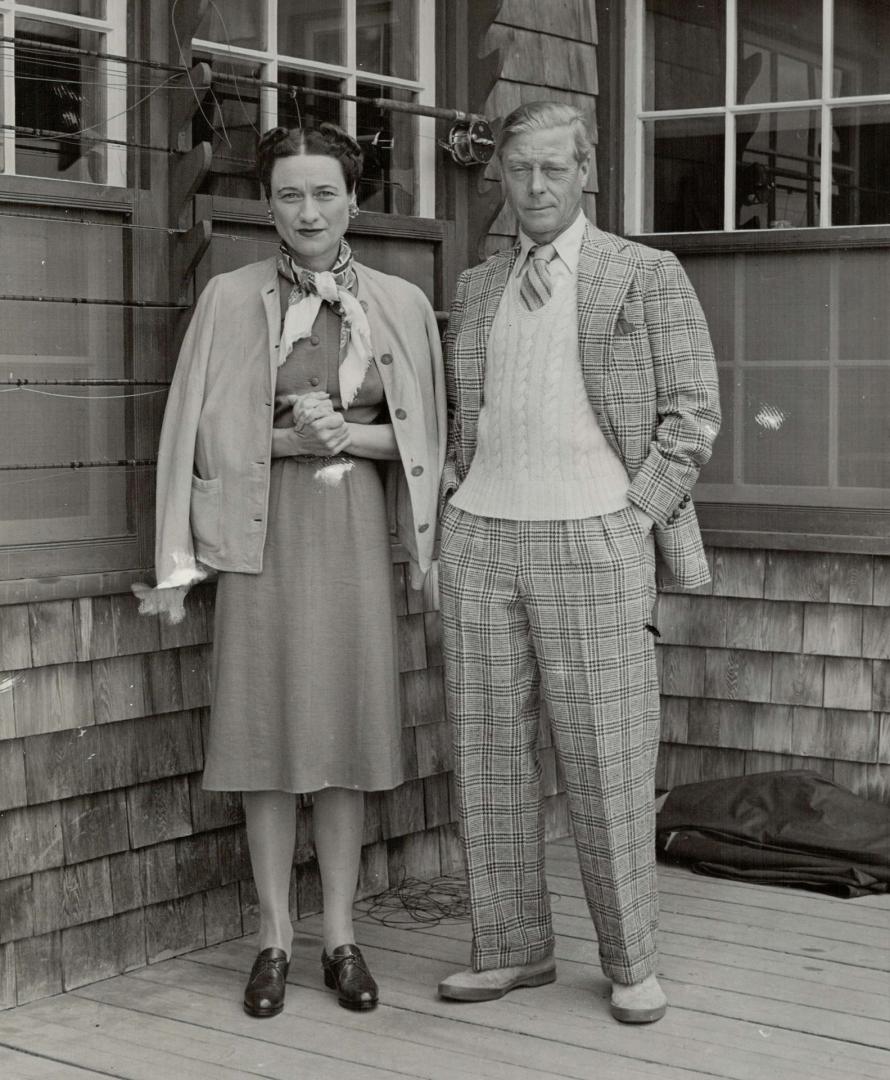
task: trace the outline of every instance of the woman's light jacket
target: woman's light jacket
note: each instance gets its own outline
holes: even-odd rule
[[[277,354],[281,317],[276,258],[271,258],[212,278],[200,297],[182,346],[167,402],[158,454],[156,568],[159,589],[191,585],[207,576],[207,568],[255,574],[261,572],[267,527]],[[388,463],[386,496],[391,528],[411,563],[412,583],[419,585],[433,558],[438,483],[443,463],[446,425],[440,338],[433,310],[420,288],[404,280],[355,263],[359,298],[366,306],[376,365],[382,381],[401,461]]]

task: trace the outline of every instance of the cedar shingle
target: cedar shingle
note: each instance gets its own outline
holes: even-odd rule
[[[117,652],[111,596],[79,598],[75,603],[75,636],[78,660],[84,661],[115,656]]]
[[[22,938],[32,937],[34,932],[34,911],[32,889],[32,875],[28,874],[0,882],[0,945]]]
[[[403,672],[400,677],[401,712],[403,725],[411,726],[434,723],[445,719],[444,687],[441,668],[433,669],[422,669]]]
[[[748,749],[752,748],[753,731],[751,723],[754,705],[745,701],[717,701],[705,699],[694,699],[689,704],[688,733],[688,743],[714,747]]]
[[[381,814],[383,835],[386,839],[422,831],[424,827],[424,808],[423,785],[422,780],[411,780],[398,787],[383,793]]]
[[[211,648],[207,644],[179,649],[180,677],[183,708],[188,709],[208,707],[211,701],[210,673],[211,669]]]
[[[449,776],[446,772],[425,777],[423,781],[425,822],[427,830],[449,823],[452,819]]]
[[[178,895],[182,896],[215,888],[221,884],[216,839],[215,834],[204,834],[186,837],[175,842],[175,852]]]
[[[215,594],[215,586],[204,584],[191,589],[187,595],[185,603],[186,617],[181,623],[171,625],[164,620],[159,620],[160,646],[163,649],[197,645],[209,642],[212,636],[212,621],[213,601]]]
[[[751,719],[752,737],[752,748],[757,751],[784,754],[791,753],[792,735],[792,706],[765,703],[754,705]]]
[[[30,634],[29,607],[25,603],[16,605],[0,605],[0,670],[9,671],[28,668],[32,666]]]
[[[92,681],[96,724],[104,724],[147,715],[146,699],[144,683],[145,679],[143,659],[140,655],[125,655],[96,660],[92,662]]]
[[[827,708],[833,708],[859,710],[870,710],[872,700],[872,665],[869,660],[826,657],[825,661],[823,705]]]
[[[758,653],[750,650],[722,649],[706,649],[705,654],[704,695],[708,697],[730,700],[755,701],[770,701],[770,677],[773,658],[771,654]]]
[[[829,585],[829,599],[831,603],[868,605],[872,603],[874,574],[874,558],[869,555],[847,554],[834,554],[831,559]]]
[[[447,720],[438,723],[426,724],[414,728],[417,756],[417,776],[424,777],[449,771],[452,767],[452,746],[451,725]]]
[[[0,881],[59,866],[63,863],[63,846],[59,804],[46,802],[42,804],[10,810],[0,815]]]
[[[823,702],[825,659],[821,657],[778,653],[773,656],[772,702],[783,704],[821,706]]]
[[[149,964],[205,946],[203,897],[199,894],[144,908],[147,960]]]
[[[320,912],[323,906],[323,902],[320,876],[317,861],[311,860],[295,866],[295,888],[293,893],[299,918]],[[242,884],[242,912],[246,922],[244,897],[246,885]]]
[[[112,596],[110,605],[114,628],[115,642],[115,651],[117,655],[156,652],[160,647],[160,618],[154,615],[140,615],[138,611],[138,602],[135,596],[129,593]]]
[[[890,661],[876,660],[872,662],[873,694],[871,708],[876,711],[885,712],[890,712]]]
[[[830,558],[827,554],[808,552],[784,552],[772,551],[767,553],[764,594],[767,599],[786,600],[798,600],[816,602],[829,602],[829,572]]]
[[[241,912],[238,887],[235,883],[210,890],[203,895],[205,935],[207,946],[240,937],[242,933]]]
[[[860,657],[863,637],[863,609],[855,606],[835,604],[806,604],[804,608],[804,624],[803,651],[807,653],[819,653],[829,656]]]
[[[135,723],[133,736],[135,747],[137,782],[194,772],[203,767],[203,750],[201,732],[201,717],[199,711],[195,710],[149,718]]]
[[[220,830],[216,833],[221,885],[244,880],[249,879],[252,873],[246,836],[243,825],[232,828]]]
[[[61,992],[63,988],[62,981],[62,965],[61,932],[55,931],[47,935],[25,939],[16,942],[14,952],[16,975],[16,1003],[20,1005]]]
[[[27,793],[23,744],[21,740],[0,741],[0,812],[15,807],[24,806],[27,802]]]
[[[728,647],[761,651],[781,651],[790,652],[800,650],[803,638],[805,604],[784,601],[766,601],[758,599],[735,598],[726,601],[726,643]]]
[[[77,659],[73,602],[69,599],[28,604],[32,658],[34,666],[69,663]]]
[[[725,549],[719,548],[713,550],[712,590],[714,595],[729,597],[740,597],[761,598],[764,594],[765,570],[766,555],[763,551],[755,549]]]
[[[439,876],[441,867],[438,839],[434,832],[418,832],[393,838],[386,846],[388,853],[388,881],[395,885],[405,878],[416,878],[424,881]]]
[[[89,862],[34,874],[32,880],[32,892],[34,908],[34,932],[39,935],[70,926],[88,923],[110,916],[113,911],[110,877],[107,859],[97,859]]]
[[[683,743],[687,742],[688,724],[689,699],[678,697],[661,696],[661,712],[660,735],[661,741]]]
[[[839,709],[814,709],[795,707],[793,711],[793,726],[792,753],[801,756],[865,762],[875,762],[878,757],[879,719],[875,714],[868,712],[862,713]]]
[[[444,664],[442,640],[442,632],[441,619],[438,611],[428,611],[423,614],[427,650],[427,663],[429,668],[440,670]]]
[[[79,986],[144,966],[146,962],[145,923],[142,910],[135,910],[85,925],[72,927],[62,931],[62,961],[64,973],[64,990],[70,990]]]
[[[463,876],[465,872],[465,862],[462,844],[456,822],[441,827],[437,830],[440,854],[441,874],[447,876]]]
[[[187,777],[183,776],[139,785],[129,788],[127,792],[128,811],[132,847],[137,848],[186,835],[192,831]]]
[[[130,910],[144,905],[142,886],[142,866],[141,851],[126,851],[109,856],[109,872],[112,890],[113,905],[115,913]]]
[[[356,895],[358,899],[378,895],[388,889],[390,884],[388,868],[388,851],[386,842],[380,841],[362,847]]]
[[[142,848],[139,852],[142,905],[150,905],[173,899],[179,895],[175,844],[172,840]]]
[[[879,715],[879,731],[878,762],[884,764],[890,764],[890,714],[884,713]]]
[[[383,838],[382,823],[382,792],[366,792],[364,803],[364,815],[362,845],[375,843]],[[307,843],[311,837],[311,811],[308,816],[304,818]],[[298,824],[298,841],[303,833]],[[314,850],[307,857],[314,856]]]
[[[212,791],[203,789],[200,772],[189,776],[189,784],[193,831],[199,833],[239,823],[244,819],[240,792]]]
[[[155,714],[184,710],[179,655],[178,650],[165,650],[143,655],[145,704],[147,713]]]
[[[16,1004],[15,981],[15,947],[13,943],[0,945],[0,1009],[12,1008]]]
[[[572,0],[550,0],[543,9],[540,0],[502,0],[497,13],[498,21],[506,24],[558,35],[585,42],[596,43],[596,33],[593,5]]]
[[[92,792],[127,786],[136,780],[133,722],[34,736],[25,741],[25,765],[29,802],[35,803],[72,797]]]
[[[659,648],[661,692],[666,695],[692,697],[700,696],[704,693],[706,651],[699,648],[667,645]]]
[[[890,607],[868,607],[863,610],[863,626],[862,657],[878,659],[890,659]]]
[[[890,556],[874,556],[874,578],[872,603],[877,606],[890,607]]]
[[[427,666],[424,617],[422,613],[405,615],[396,619],[399,668],[401,672],[423,669]]]
[[[14,683],[12,693],[15,716],[16,734],[21,737],[69,729],[86,727],[94,723],[94,706],[89,665],[68,663],[55,666],[33,668],[22,673]]]
[[[61,818],[66,863],[70,864],[85,861],[125,850],[129,845],[125,792],[121,789],[96,793],[87,796],[68,799],[60,803]]]

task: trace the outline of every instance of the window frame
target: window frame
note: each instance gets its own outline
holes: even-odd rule
[[[0,38],[14,39],[16,20],[21,18],[99,34],[105,41],[98,51],[114,56],[124,56],[127,50],[127,0],[106,0],[105,17],[101,19],[55,11],[12,0],[0,0]],[[127,187],[127,148],[124,144],[127,137],[127,65],[121,61],[103,60],[105,105],[104,138],[114,141],[106,145],[106,178],[99,186],[115,188]],[[0,114],[3,123],[0,161],[0,176],[32,177],[28,172],[16,172],[16,130],[15,44],[4,40],[1,53],[3,62],[0,66]],[[43,178],[72,183],[96,183],[64,177]]]
[[[265,85],[260,86],[260,128],[264,131],[276,125],[279,71],[298,72],[339,80],[345,84],[344,94],[355,96],[358,82],[368,82],[396,90],[405,90],[416,95],[416,104],[434,106],[436,90],[436,5],[435,0],[416,0],[416,21],[417,73],[423,77],[411,80],[358,69],[355,62],[356,20],[356,0],[344,0],[344,18],[346,25],[346,64],[334,65],[301,58],[278,52],[277,6],[284,0],[265,0],[265,50],[228,45],[196,37],[191,44],[196,53],[237,62],[255,64],[261,68],[261,80]],[[417,115],[416,191],[415,208],[412,217],[434,218],[436,204],[436,156],[435,119]],[[357,103],[348,99],[343,100],[346,130],[355,133]]]
[[[724,102],[720,105],[682,109],[644,109],[646,58],[646,0],[628,0],[624,28],[625,76],[623,228],[627,235],[665,236],[670,234],[649,232],[644,228],[646,168],[646,124],[658,120],[716,118],[724,120],[723,229],[673,235],[742,234],[753,231],[735,226],[736,158],[736,117],[759,113],[820,113],[820,142],[823,147],[833,145],[832,111],[839,109],[876,105],[890,105],[890,93],[834,97],[833,93],[835,0],[822,0],[821,95],[817,98],[789,101],[736,103],[738,40],[738,0],[724,0],[726,25]],[[833,199],[821,197],[818,225],[794,228],[844,229],[881,227],[872,225],[836,226],[831,221]],[[833,185],[833,153],[821,156],[819,172],[819,191],[831,193]]]

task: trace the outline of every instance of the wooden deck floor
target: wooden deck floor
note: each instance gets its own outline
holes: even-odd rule
[[[548,987],[516,991],[497,1002],[467,1006],[437,1000],[436,980],[467,961],[468,924],[453,921],[428,929],[389,928],[372,921],[359,922],[359,941],[381,986],[383,1004],[375,1012],[355,1015],[339,1008],[320,980],[320,919],[305,920],[298,928],[285,1011],[272,1021],[251,1020],[241,1011],[240,996],[255,948],[248,939],[216,946],[0,1014],[0,1075],[6,1080],[81,1080],[96,1076],[157,1080],[233,1080],[239,1076],[296,1080],[388,1080],[399,1077],[444,1080],[542,1080],[565,1077],[604,1080],[672,1080],[713,1077],[741,1080],[885,1080],[890,1074],[890,897],[842,901],[802,892],[722,882],[661,866],[660,975],[672,1006],[660,1024],[638,1029],[619,1026],[607,1014],[607,985],[595,962],[595,945],[582,900],[572,843],[560,840],[549,848],[549,873],[557,933],[558,982]]]

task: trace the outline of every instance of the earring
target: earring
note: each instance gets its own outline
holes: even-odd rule
[[[359,208],[357,202],[353,201],[349,203],[348,210],[348,215],[351,220],[357,217],[359,213]]]
[[[273,211],[270,206],[267,211],[267,214],[269,222],[274,224],[275,220]]]

